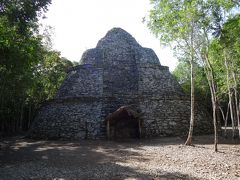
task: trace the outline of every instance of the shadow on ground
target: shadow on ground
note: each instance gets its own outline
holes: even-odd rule
[[[157,140],[125,141],[121,142],[103,141],[98,140],[94,141],[69,142],[67,141],[37,141],[26,139],[12,138],[1,142],[0,157],[0,169],[1,179],[5,180],[24,179],[59,179],[63,180],[78,179],[157,179],[197,179],[186,174],[182,174],[178,172],[164,172],[160,171],[154,172],[146,172],[138,168],[137,165],[133,167],[129,167],[127,163],[129,159],[134,162],[146,162],[146,167],[150,157],[143,157],[135,150],[142,150],[142,145],[164,146],[165,144],[169,144],[169,140],[161,139],[163,140]],[[182,142],[182,139],[174,138],[172,142],[174,144]]]

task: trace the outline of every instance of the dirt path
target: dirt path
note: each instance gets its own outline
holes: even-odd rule
[[[18,138],[5,140],[0,141],[0,180],[47,179],[51,180],[92,179],[202,179],[228,179],[234,180],[240,179],[240,142],[227,142],[221,141],[218,153],[214,153],[212,143],[212,137],[208,136],[202,136],[195,139],[196,146],[182,146],[183,140],[179,138],[166,138],[147,140],[134,140],[122,142],[96,141],[69,142],[67,141],[35,141],[27,139],[22,139]]]

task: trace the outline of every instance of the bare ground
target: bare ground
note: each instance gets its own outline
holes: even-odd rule
[[[147,140],[132,140],[117,142],[96,140],[96,141],[51,141],[37,141],[20,138],[2,139],[0,143],[0,180],[7,180],[49,179],[53,180],[90,179],[170,179],[224,179],[234,180],[240,179],[240,141],[225,140],[221,138],[218,153],[213,152],[212,136],[199,136],[194,139],[195,146],[186,146],[182,145],[184,141],[180,138],[163,138]]]

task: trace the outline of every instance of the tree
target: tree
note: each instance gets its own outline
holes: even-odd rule
[[[229,0],[225,1],[221,0],[214,1],[210,0],[205,1],[199,0],[185,0],[181,1],[175,0],[170,1],[162,0],[151,0],[152,7],[149,18],[148,25],[151,30],[166,44],[173,43],[177,50],[182,53],[190,60],[191,68],[191,107],[191,115],[189,132],[187,140],[185,144],[188,145],[192,144],[192,138],[194,119],[194,78],[193,65],[196,60],[201,61],[206,73],[211,93],[214,128],[214,148],[217,152],[217,123],[216,116],[217,100],[213,69],[208,57],[210,40],[213,35],[218,35],[222,20],[220,17],[225,13],[231,12],[232,8],[236,7],[240,3]]]
[[[195,68],[195,96],[196,100],[200,100],[205,102],[203,103],[206,104],[208,108],[209,106],[210,101],[209,100],[211,95],[209,89],[208,84],[205,73],[204,72],[204,68],[198,64],[196,62],[194,66]],[[179,60],[179,62],[178,64],[172,73],[176,78],[182,87],[185,92],[185,93],[190,94],[191,92],[191,88],[190,65],[188,60]]]
[[[2,131],[4,129],[8,129],[16,132],[23,118],[23,112],[25,100],[27,96],[26,92],[28,88],[32,86],[32,82],[31,80],[33,77],[32,70],[32,66],[38,63],[39,60],[42,59],[42,49],[41,40],[38,36],[28,35],[23,35],[19,33],[17,28],[14,24],[14,27],[5,16],[1,16],[0,19],[0,82],[1,86],[0,91],[1,96],[0,99],[0,110],[1,108],[0,116]],[[20,119],[17,117],[21,117]]]
[[[70,67],[74,66],[74,63],[69,60],[65,58],[61,57],[60,52],[51,50],[46,50],[44,53],[43,61],[42,61],[34,67],[34,92],[32,92],[31,96],[35,98],[37,103],[39,103],[53,98],[57,90],[60,86],[65,77],[67,71]]]
[[[189,61],[191,68],[191,109],[190,126],[189,130],[188,137],[185,143],[187,145],[192,145],[192,138],[194,123],[194,103],[195,105],[194,85],[195,81],[194,80],[194,66],[196,58],[195,50],[199,48],[201,41],[201,33],[198,22],[201,17],[201,15],[198,9],[200,2],[196,0],[188,1],[181,1],[175,0],[171,1],[159,0],[153,0],[151,1],[153,8],[150,12],[150,19],[148,23],[149,28],[159,37],[161,41],[165,43],[174,43],[175,47],[175,50],[182,53]]]
[[[43,16],[51,0],[26,0],[22,1],[18,0],[4,0],[0,2],[0,85],[0,132],[7,132],[11,134],[17,132],[28,129],[31,123],[34,113],[41,103],[52,98],[63,80],[66,74],[67,69],[77,64],[73,63],[65,58],[61,57],[60,52],[51,50],[51,40],[49,32],[41,35],[38,30],[38,19]]]
[[[234,118],[236,122],[238,125],[239,135],[239,139],[240,137],[240,119],[239,115],[240,115],[239,111],[240,111],[238,86],[239,82],[239,69],[237,68],[240,63],[239,59],[240,57],[240,39],[239,35],[240,27],[240,15],[236,15],[225,23],[224,23],[222,32],[220,40],[220,42],[223,47],[224,57],[226,68],[230,75],[232,82],[231,84],[228,84],[229,99],[231,118]],[[233,136],[235,136],[234,127],[234,120],[232,120],[233,134]],[[232,101],[231,92],[232,90],[233,92],[232,96],[234,97]],[[230,66],[228,70],[228,65]],[[233,104],[231,103],[233,100]]]
[[[43,51],[44,49],[42,45],[41,38],[38,34],[37,27],[38,27],[37,20],[47,8],[50,3],[50,0],[27,0],[23,1],[15,0],[2,0],[0,3],[0,85],[0,132],[6,131],[15,132],[22,128],[22,124],[25,114],[25,106],[27,99],[29,99],[27,92],[33,87],[33,67],[43,59]]]
[[[219,37],[214,39],[211,43],[209,47],[209,59],[212,65],[214,63],[214,69],[216,76],[216,81],[218,85],[221,89],[218,94],[218,96],[222,97],[225,102],[228,98],[227,107],[227,112],[225,117],[222,107],[219,107],[225,120],[225,126],[227,126],[228,113],[230,109],[230,115],[233,133],[232,132],[232,136],[235,137],[235,128],[236,130],[235,124],[239,124],[239,95],[238,91],[239,89],[238,85],[239,81],[239,69],[237,68],[239,65],[239,49],[240,45],[239,37],[238,33],[240,29],[239,20],[239,15],[229,18],[223,25]]]
[[[0,5],[0,15],[1,17],[5,17],[9,23],[11,27],[15,27],[17,32],[20,34],[25,35],[29,35],[33,33],[37,30],[38,24],[37,25],[38,19],[38,18],[43,16],[43,14],[49,9],[47,9],[50,4],[51,4],[51,0],[1,0]]]

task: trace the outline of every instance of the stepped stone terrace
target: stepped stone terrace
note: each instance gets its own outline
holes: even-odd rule
[[[113,28],[98,42],[96,48],[90,49],[83,54],[79,65],[69,70],[65,79],[57,93],[54,99],[43,104],[36,117],[30,132],[31,136],[36,138],[53,139],[97,139],[108,138],[112,139],[119,138],[153,137],[170,136],[179,136],[186,135],[189,127],[190,113],[190,98],[183,91],[180,85],[171,74],[168,67],[161,65],[158,58],[152,49],[142,47],[129,33],[120,28]],[[196,119],[194,133],[201,134],[205,134],[211,132],[212,124],[211,117],[204,107],[200,104],[196,102]]]

